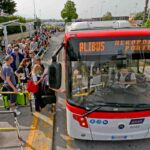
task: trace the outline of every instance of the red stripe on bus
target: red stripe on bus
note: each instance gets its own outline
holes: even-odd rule
[[[94,112],[88,115],[87,117],[90,118],[97,118],[112,119],[123,119],[132,118],[136,118],[149,117],[150,115],[150,110],[145,110],[147,111],[143,111],[129,112]],[[71,113],[75,114],[82,115],[87,112],[86,110],[73,106],[67,103],[66,106],[66,107]]]
[[[82,38],[87,37],[85,38],[90,38],[95,37],[93,38],[100,37],[107,37],[109,38],[114,37],[112,38],[117,37],[125,37],[140,36],[150,36],[150,30],[148,29],[142,29],[138,30],[140,29],[127,30],[123,29],[125,30],[109,30],[111,31],[107,30],[94,32],[95,31],[85,32],[82,31],[78,32],[80,31],[76,32],[67,32],[65,35],[65,42],[66,42],[71,38]],[[75,36],[72,36],[73,35]]]

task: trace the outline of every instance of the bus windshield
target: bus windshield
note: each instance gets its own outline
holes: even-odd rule
[[[139,108],[136,108],[136,106],[141,105],[143,106],[150,105],[150,61],[145,59],[135,60],[137,59],[131,60],[133,59],[127,57],[123,59],[113,60],[107,60],[103,61],[99,60],[93,61],[94,60],[86,61],[70,61],[70,66],[71,70],[69,73],[69,87],[68,85],[70,91],[69,102],[74,105],[85,108],[90,109],[98,105],[106,103],[112,104],[111,106],[114,104],[114,107],[107,107],[102,108],[103,111],[129,111],[138,110]],[[121,108],[115,108],[120,105],[126,104],[128,106]],[[140,107],[140,111],[146,107]],[[134,107],[127,107],[132,106]]]
[[[111,104],[112,107],[103,107],[104,111],[129,111],[145,109],[150,109],[150,61],[150,41],[149,37],[143,36],[137,36],[133,36],[123,37],[119,37],[113,38],[109,37],[77,38],[73,38],[68,41],[67,48],[67,58],[69,71],[68,72],[68,102],[79,107],[90,109],[99,105],[104,105]],[[115,34],[124,34],[125,31],[116,31]],[[107,34],[111,35],[111,30]],[[133,33],[130,29],[130,34],[134,34]],[[103,34],[101,31],[99,35]]]

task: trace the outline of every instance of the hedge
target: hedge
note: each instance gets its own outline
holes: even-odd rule
[[[22,17],[18,16],[10,16],[6,17],[4,16],[0,16],[0,23],[2,23],[14,20],[18,19],[20,21],[18,22],[25,23],[26,21],[26,19]],[[20,26],[8,26],[7,29],[8,35],[11,34],[20,33],[21,31]],[[3,36],[3,30],[0,30],[0,36]],[[24,32],[25,30],[26,32],[26,27],[24,26],[22,26]]]

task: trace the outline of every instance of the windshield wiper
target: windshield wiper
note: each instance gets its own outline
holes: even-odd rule
[[[136,104],[135,103],[134,108],[150,108],[150,104]]]
[[[113,103],[103,103],[105,104],[100,104],[87,112],[81,116],[84,117],[85,117],[99,109],[103,107],[111,107],[109,106],[113,107],[117,107],[130,108],[128,107],[135,108],[149,108],[150,110],[150,104],[127,104]]]
[[[82,115],[82,117],[85,117],[94,112],[102,107],[105,107],[103,106],[98,106],[94,108]]]
[[[103,107],[114,106],[111,104],[105,103],[101,103],[103,104],[100,104],[87,112],[86,113],[81,116],[84,117],[85,117],[99,109]]]

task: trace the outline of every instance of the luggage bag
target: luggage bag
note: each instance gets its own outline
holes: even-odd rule
[[[27,93],[18,93],[17,96],[16,103],[19,105],[24,106],[28,104],[28,102]]]
[[[23,93],[19,92],[17,95],[16,104],[22,106],[24,106],[28,104],[28,102],[27,93]],[[10,103],[9,99],[7,95],[3,95],[2,97],[3,103],[5,109],[9,109],[10,107]]]

